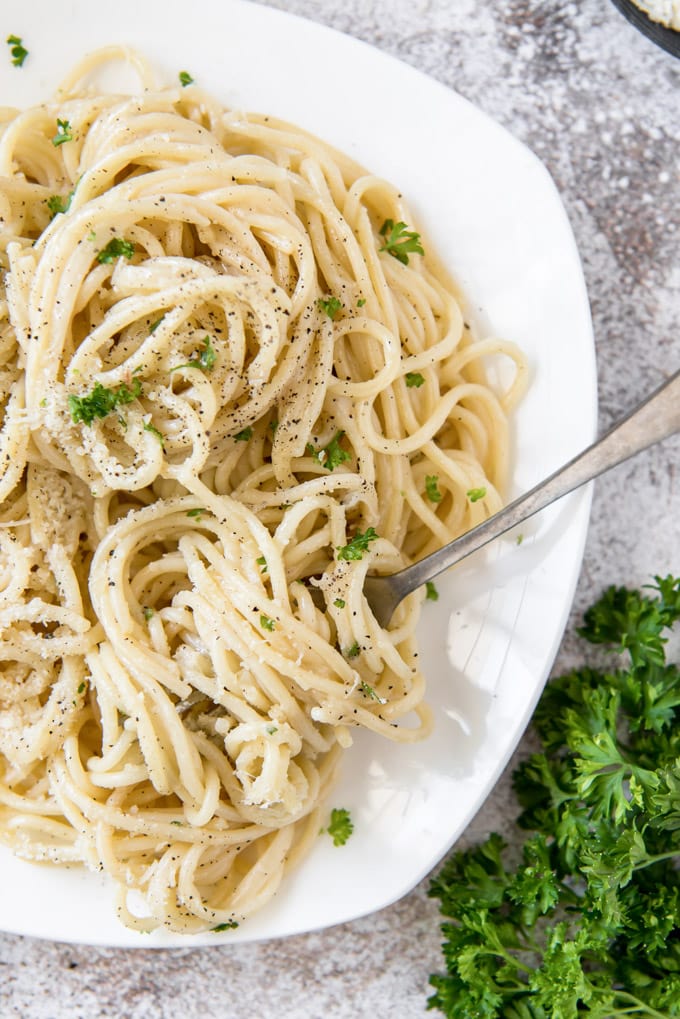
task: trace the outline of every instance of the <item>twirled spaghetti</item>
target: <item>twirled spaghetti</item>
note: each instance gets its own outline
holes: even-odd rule
[[[51,103],[22,112],[2,110],[0,133],[0,332],[2,420],[0,435],[0,835],[18,853],[30,859],[82,863],[107,871],[119,886],[119,914],[130,926],[191,932],[235,922],[264,903],[318,834],[322,807],[340,749],[349,746],[354,725],[401,742],[422,738],[430,726],[414,642],[422,594],[401,604],[387,630],[377,625],[361,594],[366,572],[390,572],[436,548],[498,508],[507,455],[506,414],[523,385],[524,364],[514,345],[494,339],[474,340],[455,290],[419,234],[399,192],[313,136],[272,118],[227,110],[195,85],[159,88],[139,56],[113,48],[94,55],[74,71]],[[144,90],[134,97],[100,93],[89,82],[102,63],[123,58],[136,64]],[[498,394],[486,381],[484,360],[501,353],[517,366],[511,388]],[[143,896],[143,910],[129,903],[132,889]]]

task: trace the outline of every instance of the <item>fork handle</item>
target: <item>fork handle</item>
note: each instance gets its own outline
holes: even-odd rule
[[[652,445],[680,431],[680,370],[598,440],[533,488],[479,525],[425,558],[394,575],[398,603],[408,593],[435,577],[470,554],[563,496]]]

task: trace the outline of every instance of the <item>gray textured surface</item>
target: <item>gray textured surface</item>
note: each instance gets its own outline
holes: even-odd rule
[[[567,208],[584,264],[596,333],[602,427],[607,425],[680,363],[680,190],[677,159],[680,148],[680,63],[637,34],[607,0],[430,0],[295,0],[270,3],[359,37],[422,69],[472,100],[529,145],[550,168]],[[376,915],[320,933],[255,945],[164,952],[99,950],[0,936],[0,1019],[255,1019],[338,1019],[424,1016],[428,974],[440,966],[437,912],[422,886],[402,901]],[[644,583],[652,572],[680,571],[680,435],[597,482],[589,537],[572,619],[609,583]],[[469,829],[465,839],[474,839],[494,828],[509,833],[513,809],[507,774]],[[556,672],[579,660],[581,649],[567,637],[555,665]]]

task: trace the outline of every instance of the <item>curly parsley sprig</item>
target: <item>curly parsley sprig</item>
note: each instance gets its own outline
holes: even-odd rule
[[[618,1019],[621,1015],[662,1019],[680,1015],[680,669],[665,659],[667,630],[680,618],[680,577],[655,577],[655,595],[611,587],[585,615],[581,636],[608,649],[613,661],[608,671],[583,667],[553,681],[546,688],[533,720],[544,748],[517,768],[513,778],[521,806],[520,827],[534,832],[524,845],[522,862],[514,868],[505,861],[504,842],[494,834],[480,847],[453,855],[431,883],[430,894],[440,899],[447,973],[431,976],[434,993],[427,1004],[452,1019],[496,1019]]]

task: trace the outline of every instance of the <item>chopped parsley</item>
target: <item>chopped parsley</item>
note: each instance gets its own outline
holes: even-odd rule
[[[407,225],[401,221],[396,223],[391,219],[386,219],[379,231],[385,240],[385,244],[379,250],[386,251],[406,266],[409,261],[409,253],[425,254],[421,244],[419,233],[408,230]]]
[[[107,244],[97,255],[97,262],[104,264],[111,264],[119,257],[124,257],[129,260],[133,257],[135,248],[133,243],[122,238],[113,237]]]
[[[149,621],[154,615],[154,610],[146,605],[143,609],[143,614],[146,621]]]
[[[197,368],[204,372],[208,372],[212,370],[216,361],[217,356],[211,340],[210,336],[206,335],[203,341],[203,349],[196,359],[192,357],[189,361],[171,368],[170,371],[175,371],[181,368]]]
[[[57,119],[57,132],[52,138],[52,144],[56,147],[73,140],[73,136],[70,123],[68,120]]]
[[[164,440],[165,438],[162,432],[155,427],[151,422],[145,422],[143,425],[143,429],[153,435],[159,442],[162,447],[164,447]]]
[[[426,475],[425,486],[426,494],[429,501],[436,503],[440,502],[442,498],[442,495],[438,487],[438,476],[434,475]]]
[[[10,52],[12,59],[11,61],[14,67],[22,67],[25,60],[28,55],[28,50],[23,46],[22,39],[15,35],[9,35],[6,41],[10,48]]]
[[[245,442],[249,441],[252,437],[253,431],[252,427],[248,426],[233,436],[234,440],[241,442]]]
[[[261,556],[256,559],[256,563],[261,567],[261,573],[265,573],[268,572],[268,567],[266,559],[264,556]]]
[[[185,87],[193,83],[194,83],[194,79],[188,71],[182,69],[178,75],[181,86]]]
[[[189,517],[193,517],[198,518],[206,511],[204,507],[197,507],[187,511],[186,515]]]
[[[152,323],[149,327],[149,334],[153,334],[161,324],[163,321],[165,316],[164,314]]]
[[[142,386],[139,378],[134,378],[131,387],[124,383],[113,389],[103,386],[100,382],[95,383],[93,390],[85,396],[77,396],[73,394],[68,396],[68,406],[74,423],[82,422],[87,425],[91,425],[96,418],[104,418],[119,406],[131,403],[142,394]]]
[[[366,302],[366,298],[360,298],[357,302],[357,307],[361,308],[365,306]]]
[[[260,624],[262,628],[270,632],[275,630],[275,621],[270,617],[264,614],[260,614]]]
[[[332,808],[329,823],[326,829],[322,829],[322,834],[324,831],[332,838],[334,846],[340,846],[345,844],[353,832],[354,828],[349,811],[344,808]]]
[[[337,555],[339,560],[361,560],[363,557],[363,552],[367,550],[371,541],[377,540],[379,536],[376,532],[373,527],[369,527],[364,534],[358,531],[348,544],[337,549]]]
[[[364,681],[360,683],[359,689],[369,698],[382,704],[386,704],[386,699],[380,696],[372,686]]]
[[[74,189],[65,197],[58,195],[51,195],[46,201],[47,206],[52,216],[53,217],[60,213],[64,214],[69,210],[74,193]]]
[[[221,923],[211,929],[211,932],[216,933],[237,928],[240,924],[234,920],[230,920]]]
[[[409,388],[418,388],[424,384],[425,380],[423,374],[416,372],[407,372],[405,376],[406,386]]]
[[[334,606],[340,609],[344,608],[346,603],[344,599],[340,598],[338,598],[334,600]]]
[[[478,501],[484,498],[487,493],[487,489],[483,487],[469,489],[466,494],[469,500],[473,503]]]
[[[346,433],[340,429],[327,445],[317,450],[312,444],[308,444],[306,448],[307,453],[311,456],[322,466],[328,470],[332,471],[343,463],[352,459],[351,455],[340,446],[340,442]]]
[[[352,659],[359,656],[361,652],[361,648],[356,640],[349,648],[345,649],[343,653],[344,657],[348,659]]]
[[[278,733],[278,727],[274,725],[269,725],[266,729],[267,734],[272,735],[274,735],[277,731]]]
[[[332,296],[327,299],[319,298],[317,302],[318,307],[332,320],[334,320],[337,314],[343,306],[341,301],[336,296]]]
[[[77,688],[77,692],[78,694],[82,694],[85,690],[86,686],[86,682],[81,682]]]
[[[426,599],[433,601],[438,601],[439,597],[439,593],[433,581],[427,581],[425,586],[426,588]]]

